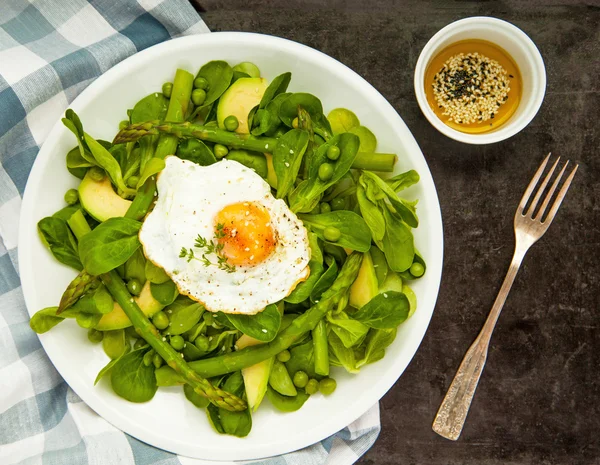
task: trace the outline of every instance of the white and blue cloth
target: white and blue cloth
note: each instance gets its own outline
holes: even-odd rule
[[[28,175],[40,148],[50,130],[76,96],[100,75],[122,60],[145,48],[174,37],[210,32],[187,0],[2,0],[0,4],[0,463],[36,465],[130,465],[201,465],[209,462],[180,457],[145,444],[115,428],[88,408],[57,373],[28,324],[29,319],[20,285],[17,257],[19,210]],[[344,465],[354,463],[375,441],[380,431],[379,408],[376,404],[363,417],[336,434],[306,449],[278,457],[252,462],[267,465]]]

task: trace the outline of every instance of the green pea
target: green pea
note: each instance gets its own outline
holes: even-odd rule
[[[208,82],[205,78],[201,77],[197,77],[194,81],[193,84],[194,88],[199,89],[206,90],[208,87]]]
[[[147,346],[148,345],[146,341],[142,339],[137,339],[133,346],[134,351]]]
[[[338,146],[333,145],[328,148],[327,153],[327,158],[333,161],[337,160],[339,158],[340,154],[340,150]]]
[[[164,311],[159,311],[152,317],[152,321],[154,325],[157,329],[162,330],[166,329],[169,325],[169,319],[167,315]]]
[[[170,343],[172,347],[176,350],[182,350],[185,344],[185,342],[182,336],[179,335],[175,335],[170,337]]]
[[[294,374],[293,381],[294,385],[299,388],[304,388],[307,384],[309,379],[307,373],[303,371],[298,371]]]
[[[292,126],[294,129],[298,128],[299,124],[299,120],[298,117],[295,117],[292,121]]]
[[[331,209],[334,211],[342,210],[346,208],[346,198],[340,197],[336,197],[330,201]]]
[[[90,168],[89,173],[90,176],[93,181],[100,182],[104,180],[105,174],[104,170],[96,166]]]
[[[217,159],[221,159],[227,155],[229,151],[227,147],[223,145],[219,144],[215,144],[215,145],[213,149],[214,154]]]
[[[277,360],[278,360],[283,363],[287,362],[290,360],[291,356],[291,354],[289,350],[284,350],[278,354],[277,355]]]
[[[420,277],[424,274],[425,270],[423,265],[421,263],[415,262],[411,265],[410,270],[410,274],[411,274],[416,277]]]
[[[192,93],[192,101],[194,105],[199,106],[203,104],[206,98],[206,94],[205,90],[197,88]]]
[[[196,338],[194,342],[195,346],[202,352],[207,352],[209,347],[209,341],[207,337],[202,335]]]
[[[130,123],[129,120],[121,120],[119,124],[119,130],[125,129],[125,128],[129,126]]]
[[[127,179],[127,186],[131,188],[136,188],[139,181],[139,177],[135,175],[131,176]]]
[[[321,181],[326,182],[330,180],[332,178],[334,169],[332,165],[328,163],[324,163],[319,166],[318,172],[318,176]]]
[[[153,358],[152,361],[156,369],[160,368],[163,364],[164,361],[160,355],[156,353]]]
[[[340,239],[341,235],[341,231],[338,228],[334,227],[328,227],[323,230],[323,236],[326,241],[331,242],[336,242]]]
[[[224,120],[224,126],[226,130],[232,132],[236,130],[239,126],[239,122],[237,117],[234,115],[228,115]]]
[[[212,325],[214,321],[214,317],[212,313],[210,312],[204,312],[203,317],[204,320],[207,325]]]
[[[139,280],[134,278],[134,279],[129,280],[127,284],[127,288],[131,294],[136,296],[140,294],[142,286],[141,285]]]
[[[170,99],[172,94],[173,85],[171,82],[167,82],[162,85],[162,92],[165,98]]]
[[[76,189],[70,189],[65,193],[64,198],[65,202],[69,205],[73,205],[77,203],[79,199],[78,192]]]
[[[88,331],[88,338],[91,342],[95,343],[99,343],[102,341],[104,334],[102,331],[99,331],[91,327]]]
[[[306,394],[312,395],[318,392],[319,388],[319,384],[318,380],[314,379],[310,379],[306,385],[305,390]]]
[[[320,209],[320,213],[327,213],[331,211],[332,209],[329,203],[325,202],[321,202],[319,207]]]
[[[337,384],[335,380],[331,378],[323,378],[319,383],[319,389],[324,395],[328,395],[332,394],[335,390],[337,386]]]

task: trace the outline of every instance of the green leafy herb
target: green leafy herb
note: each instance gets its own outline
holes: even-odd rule
[[[141,222],[128,218],[116,217],[108,219],[82,238],[79,244],[79,255],[86,270],[92,275],[96,276],[114,269],[126,262],[141,245],[138,239],[138,233],[141,226]]]
[[[201,67],[196,77],[196,78],[201,77],[208,81],[208,87],[205,99],[201,106],[205,107],[216,101],[227,89],[231,83],[233,76],[233,69],[227,62],[216,60],[207,63]]]
[[[58,307],[50,307],[37,311],[31,318],[29,324],[32,330],[38,334],[42,334],[48,331],[58,324],[64,320],[64,317],[56,316],[56,312],[58,309]]]
[[[313,215],[308,215],[302,214],[298,215],[305,225],[309,227],[320,239],[330,243],[362,252],[368,251],[371,246],[371,233],[369,228],[361,216],[353,212],[345,210],[340,210],[321,214]],[[327,241],[324,233],[327,228],[335,228],[339,230],[341,234],[338,240],[334,242]]]
[[[308,132],[298,129],[292,129],[282,136],[278,141],[273,154],[273,164],[275,172],[277,176],[277,198],[285,198],[292,189],[300,168],[304,154],[308,145],[309,137]]]
[[[201,257],[196,256],[193,248],[189,248],[182,247],[179,257],[184,258],[189,262],[192,260],[198,260],[206,266],[216,265],[222,270],[231,273],[236,271],[236,266],[228,263],[228,259],[222,253],[224,245],[214,240],[208,240],[202,236],[198,235],[195,241],[194,247],[203,250]],[[217,231],[214,238],[219,239],[225,237],[224,227],[223,223],[216,226]],[[207,256],[211,254],[217,255],[217,263],[213,263]]]
[[[270,304],[262,311],[255,315],[233,314],[226,315],[233,326],[245,334],[263,342],[268,342],[274,339],[278,332],[281,322],[281,314],[275,304]]]
[[[118,360],[112,368],[111,373],[111,384],[115,393],[120,396],[131,402],[147,402],[153,398],[157,390],[157,386],[153,366],[147,366],[142,362],[147,349],[139,349],[125,355]]]
[[[366,339],[365,340],[365,349],[363,358],[356,363],[357,369],[366,364],[373,363],[383,358],[385,354],[385,350],[395,339],[397,332],[397,328],[392,328],[390,329],[370,329]]]
[[[43,239],[55,258],[62,263],[79,271],[83,269],[77,249],[77,244],[68,226],[66,221],[56,217],[46,217],[38,222],[38,230]]]
[[[388,329],[395,328],[407,319],[409,312],[409,304],[408,300],[404,294],[396,291],[388,291],[377,295],[351,316],[351,317],[369,327],[377,329]]]
[[[199,321],[205,310],[203,306],[187,297],[188,296],[179,295],[176,300],[165,309],[169,316],[170,323],[166,331],[166,334],[175,335],[183,334],[193,328]]]

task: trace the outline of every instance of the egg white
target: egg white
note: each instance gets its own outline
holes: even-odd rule
[[[235,161],[225,159],[209,166],[204,167],[171,155],[166,158],[166,166],[159,175],[157,181],[158,197],[154,208],[144,221],[139,234],[139,238],[147,258],[164,269],[177,286],[180,292],[201,303],[210,311],[228,313],[255,314],[261,311],[268,305],[282,300],[302,281],[308,277],[310,253],[307,232],[302,223],[283,201],[272,196],[269,185],[254,171]],[[257,202],[269,212],[271,224],[276,236],[276,246],[271,255],[263,262],[250,266],[237,266],[235,271],[230,273],[214,265],[207,266],[202,262],[179,257],[181,249],[193,247],[198,234],[210,241],[215,236],[214,219],[219,211],[228,205],[240,202]],[[195,256],[202,257],[202,250],[195,248]],[[216,256],[207,256],[213,263],[217,262]]]

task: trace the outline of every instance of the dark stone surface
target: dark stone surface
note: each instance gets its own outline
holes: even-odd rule
[[[375,1],[203,0],[204,19],[213,31],[232,30],[250,31],[285,37],[317,48],[350,66],[374,85],[392,103],[418,140],[432,171],[439,192],[445,228],[445,250],[443,279],[435,313],[422,345],[408,369],[382,401],[382,432],[375,446],[358,462],[363,465],[419,464],[438,465],[600,464],[600,382],[599,291],[600,259],[600,132],[597,125],[600,114],[600,5],[566,1],[490,2]],[[548,87],[542,109],[531,125],[510,140],[490,146],[470,146],[452,141],[437,132],[424,118],[414,97],[412,80],[415,63],[423,46],[436,31],[456,19],[484,14],[508,20],[524,30],[537,44],[547,65]],[[499,288],[511,257],[513,244],[512,217],[524,189],[544,154],[551,152],[581,164],[576,179],[552,227],[527,256],[494,333],[486,367],[461,439],[455,444],[436,435],[431,429],[433,417],[465,352],[482,325]]]

